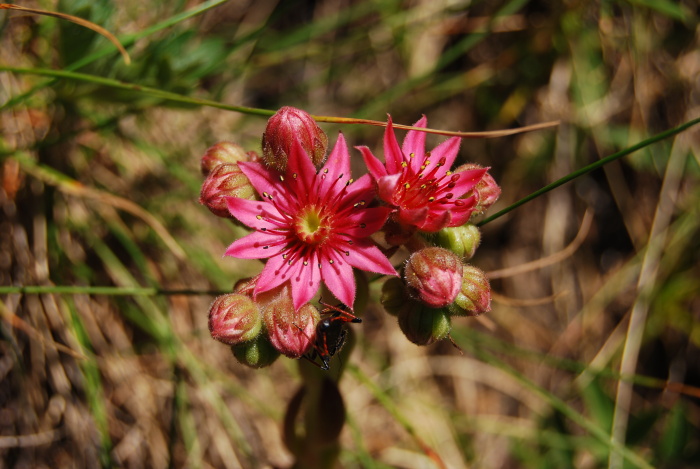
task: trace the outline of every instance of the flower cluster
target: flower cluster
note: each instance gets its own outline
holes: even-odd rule
[[[307,112],[286,106],[278,111],[269,121],[262,140],[263,157],[226,141],[213,146],[202,157],[202,170],[206,177],[199,201],[220,217],[226,217],[250,229],[250,233],[232,243],[224,255],[265,261],[259,276],[239,282],[232,293],[215,299],[208,314],[212,337],[233,347],[234,354],[241,362],[258,368],[269,364],[280,354],[296,358],[334,353],[343,343],[326,344],[328,337],[318,337],[317,327],[323,313],[312,304],[323,284],[331,294],[351,311],[357,298],[355,276],[362,271],[391,277],[383,285],[381,301],[386,311],[397,316],[400,328],[413,343],[425,345],[448,336],[452,316],[475,315],[490,310],[490,288],[484,272],[466,263],[479,245],[479,230],[468,222],[473,215],[482,213],[497,200],[500,190],[486,169],[473,164],[451,169],[459,151],[460,139],[454,136],[430,151],[425,150],[426,133],[411,129],[400,146],[390,117],[385,130],[383,163],[365,146],[358,147],[369,172],[355,179],[351,176],[349,150],[342,132],[326,159],[327,137]],[[388,257],[407,251],[407,260],[397,270]],[[425,116],[414,127],[427,127]]]

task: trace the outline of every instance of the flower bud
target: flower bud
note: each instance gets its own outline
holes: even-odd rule
[[[233,292],[252,297],[255,289],[256,284],[260,276],[261,275],[256,276],[247,278],[240,279],[234,284],[233,288]]]
[[[492,176],[487,171],[483,176],[481,180],[473,190],[476,194],[477,204],[474,211],[475,214],[479,214],[483,213],[492,205],[497,201],[501,193],[501,189],[500,188]],[[462,165],[455,170],[455,173],[483,168],[479,165],[471,163]]]
[[[391,277],[383,284],[380,301],[386,312],[392,315],[397,316],[406,303],[412,300],[408,297],[405,284],[404,284],[403,280],[397,277]]]
[[[399,327],[407,338],[416,345],[429,345],[448,336],[451,328],[450,316],[444,308],[431,308],[418,302],[409,300],[399,312],[398,317]]]
[[[255,151],[248,151],[246,154],[248,159],[247,160],[248,162],[261,163],[262,165],[262,160],[259,154]]]
[[[444,228],[437,233],[437,243],[441,246],[451,251],[466,260],[470,259],[474,254],[480,242],[481,238],[479,228],[472,224],[467,224],[460,226]]]
[[[257,196],[256,192],[247,177],[235,163],[219,164],[207,177],[202,186],[200,197],[200,203],[206,206],[211,212],[220,217],[224,218],[231,217],[226,202],[228,196],[254,200]]]
[[[307,112],[296,108],[287,106],[280,109],[269,119],[262,140],[263,154],[262,159],[267,166],[282,172],[286,169],[287,161],[294,141],[297,141],[311,159],[314,165],[318,167],[323,162],[328,143],[328,139],[326,135]]]
[[[279,357],[279,353],[270,343],[264,334],[260,334],[255,340],[237,345],[231,347],[234,356],[240,363],[253,368],[261,368],[269,366]]]
[[[220,296],[214,300],[210,307],[208,324],[211,335],[214,339],[229,345],[234,345],[252,340],[259,335],[262,325],[262,316],[252,299],[244,295],[234,293]]]
[[[207,150],[201,159],[201,170],[203,175],[207,176],[218,166],[222,164],[230,164],[248,160],[248,156],[241,146],[231,142],[226,141],[217,143],[209,148]]]
[[[452,252],[438,247],[428,247],[420,250],[411,255],[405,266],[404,276],[407,284],[409,293],[415,298],[420,300],[429,306],[435,308],[446,306],[452,303],[459,292],[462,282],[463,266],[460,258]]]
[[[262,312],[269,340],[273,347],[286,356],[292,358],[298,358],[305,354],[313,344],[316,326],[320,319],[320,314],[314,306],[307,304],[295,311],[289,286],[285,285],[270,291],[262,293],[257,296]]]
[[[449,306],[450,313],[454,315],[465,316],[476,316],[486,312],[490,311],[491,291],[488,279],[483,271],[473,266],[466,264],[463,268],[463,276],[461,288],[459,293],[455,299],[453,304]]]

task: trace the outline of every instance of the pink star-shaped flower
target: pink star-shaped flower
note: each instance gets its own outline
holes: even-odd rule
[[[402,225],[433,233],[447,227],[461,226],[469,220],[477,204],[477,200],[474,194],[468,195],[481,180],[488,168],[469,170],[455,174],[449,170],[454,162],[458,152],[461,139],[457,137],[450,138],[439,145],[430,152],[425,151],[426,132],[409,131],[400,148],[394,132],[390,115],[384,138],[385,165],[376,158],[367,147],[359,147],[371,175],[378,187],[378,197],[392,207],[395,219]],[[428,119],[424,116],[413,126],[426,128]]]
[[[270,290],[286,282],[291,284],[294,308],[298,309],[314,297],[322,280],[336,297],[345,304],[352,307],[355,296],[355,282],[352,268],[389,275],[396,275],[396,271],[386,257],[368,237],[383,226],[391,211],[385,207],[368,207],[375,194],[374,185],[368,174],[353,182],[350,172],[350,157],[344,137],[341,133],[335,146],[324,166],[317,172],[310,159],[298,142],[292,148],[284,174],[257,163],[238,163],[241,169],[263,200],[255,201],[232,197],[226,199],[230,214],[256,231],[232,243],[224,254],[241,258],[268,259],[255,287],[254,294]]]

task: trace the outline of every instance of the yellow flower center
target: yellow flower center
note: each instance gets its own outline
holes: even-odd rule
[[[326,217],[320,207],[311,206],[304,209],[298,216],[295,225],[295,230],[298,238],[305,243],[315,245],[322,244],[330,236],[330,228],[327,215]]]

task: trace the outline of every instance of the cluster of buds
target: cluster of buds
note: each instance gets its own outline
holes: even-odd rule
[[[300,358],[311,348],[320,314],[317,308],[308,303],[298,310],[293,307],[291,293],[288,286],[282,286],[258,295],[254,300],[247,289],[255,279],[248,279],[243,287],[236,288],[234,293],[226,294],[215,299],[209,309],[209,329],[213,338],[231,347],[234,355],[240,362],[255,368],[268,366],[282,354],[291,358]]]
[[[387,312],[397,316],[400,328],[409,340],[418,345],[427,345],[447,337],[451,327],[451,316],[475,316],[490,311],[490,285],[484,272],[465,262],[465,258],[448,249],[429,245],[412,253],[404,264],[401,278],[392,278],[383,285],[381,302]],[[455,250],[460,251],[464,241],[460,238]],[[461,226],[459,229],[472,230]]]
[[[357,303],[355,274],[360,270],[391,276],[384,284],[380,301],[386,311],[397,317],[400,328],[411,342],[424,346],[449,336],[453,316],[475,316],[490,310],[490,287],[484,272],[466,262],[473,256],[480,242],[479,230],[469,219],[484,212],[500,196],[500,189],[486,169],[472,163],[450,170],[459,150],[460,138],[451,138],[431,151],[425,151],[425,132],[410,131],[400,146],[389,118],[384,139],[384,163],[366,147],[358,147],[369,173],[355,180],[350,175],[350,154],[342,133],[327,157],[328,138],[308,113],[286,106],[270,118],[262,138],[262,157],[231,142],[218,143],[205,152],[201,162],[204,181],[200,201],[218,216],[228,218],[253,231],[227,248],[226,255],[267,261],[259,276],[239,282],[232,293],[216,298],[209,310],[209,326],[212,337],[230,346],[237,360],[252,367],[268,366],[281,354],[291,358],[322,356],[324,362],[344,344],[345,332],[345,320],[338,322],[332,332],[323,337],[322,313],[312,303],[323,282],[331,293],[350,310]],[[402,247],[408,250],[408,258],[398,271],[388,258]],[[425,116],[414,126],[427,127]]]

